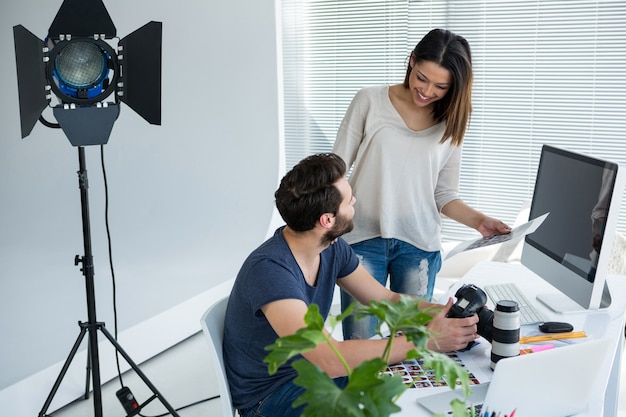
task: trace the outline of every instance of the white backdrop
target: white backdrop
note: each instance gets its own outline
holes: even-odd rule
[[[226,292],[244,257],[265,238],[272,213],[274,192],[279,176],[279,119],[275,3],[267,0],[222,1],[104,0],[120,39],[151,20],[163,22],[163,87],[162,126],[151,126],[124,104],[104,152],[108,175],[110,220],[117,289],[120,341],[135,361],[145,360],[198,330],[200,314],[214,298]],[[40,409],[79,331],[77,321],[87,321],[84,277],[72,260],[83,252],[80,194],[77,176],[78,154],[61,131],[37,124],[29,137],[21,140],[12,27],[20,23],[43,40],[62,0],[20,0],[2,5],[0,51],[5,58],[0,64],[0,83],[4,99],[0,107],[0,259],[0,408],[3,415],[35,415]],[[86,148],[98,318],[113,333],[112,290],[104,218],[104,190],[99,145]],[[84,356],[77,357],[53,404],[53,409],[82,394],[84,379]],[[114,376],[103,345],[103,379]],[[43,116],[54,122],[51,110],[46,109]]]

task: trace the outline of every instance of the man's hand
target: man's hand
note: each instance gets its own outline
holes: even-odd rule
[[[446,317],[453,304],[453,299],[449,298],[448,303],[442,308],[440,312],[434,315],[433,319],[428,326],[431,336],[428,342],[427,347],[431,350],[439,352],[447,352],[459,350],[465,348],[469,342],[473,341],[479,337],[477,330],[478,316],[474,315],[466,318],[450,318]]]

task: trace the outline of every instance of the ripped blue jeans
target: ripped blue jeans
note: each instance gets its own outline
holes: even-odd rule
[[[423,251],[405,242],[396,239],[375,238],[352,244],[353,248],[364,267],[383,285],[387,285],[387,276],[390,280],[390,289],[395,292],[413,295],[428,301],[432,299],[436,275],[441,268],[442,261],[440,251],[430,252]],[[375,334],[376,318],[372,317],[356,320],[351,316],[342,321],[344,339],[366,339],[371,337]],[[355,300],[350,295],[342,291],[341,296],[342,312]]]

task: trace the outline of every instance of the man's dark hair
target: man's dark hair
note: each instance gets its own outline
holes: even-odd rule
[[[324,213],[332,213],[336,215],[342,200],[342,196],[334,184],[346,174],[346,165],[342,158],[332,153],[325,153],[312,155],[302,160],[289,171],[282,179],[279,187],[275,193],[276,206],[282,218],[291,229],[301,232],[312,230],[320,217]]]

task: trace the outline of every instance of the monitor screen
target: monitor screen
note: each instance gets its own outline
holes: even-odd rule
[[[537,297],[555,311],[599,308],[610,303],[610,297],[605,287],[606,271],[619,209],[623,184],[622,173],[617,164],[550,146],[544,144],[541,154],[530,211],[530,220],[549,212],[546,219],[535,232],[526,236],[522,256],[522,263],[556,288],[570,300]]]

